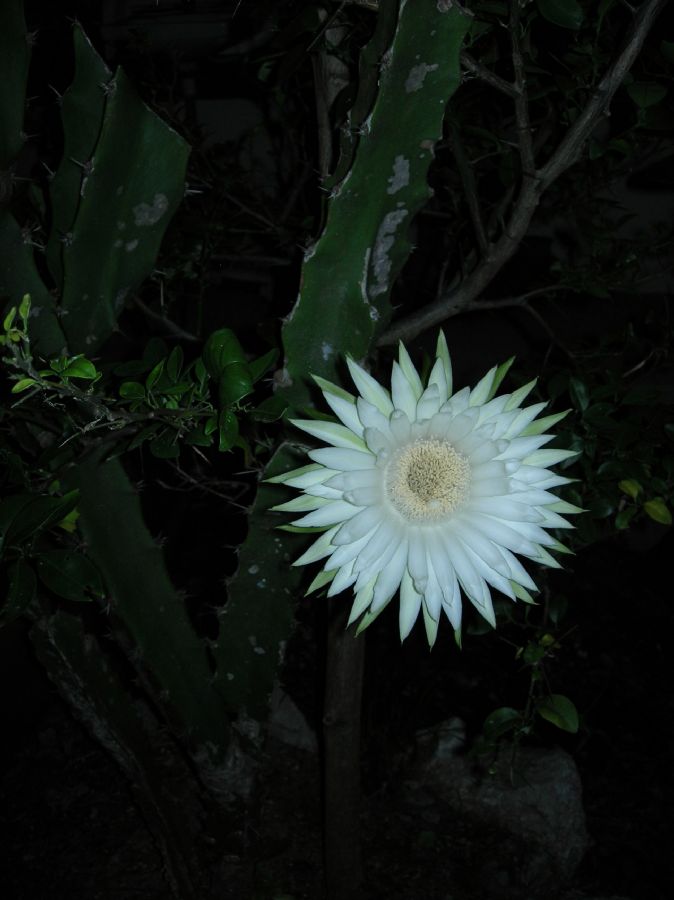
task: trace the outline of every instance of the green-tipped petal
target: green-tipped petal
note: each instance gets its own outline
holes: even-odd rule
[[[537,383],[537,379],[532,380],[512,393],[503,411],[509,411],[519,407],[521,404],[531,392]]]
[[[408,352],[402,342],[399,342],[399,365],[412,390],[417,401],[423,392],[423,386],[419,375],[416,368],[413,364]]]
[[[422,608],[423,618],[428,642],[431,649],[434,646],[437,636],[439,621],[431,617],[428,611],[425,603],[423,603]]]
[[[337,531],[339,526],[335,526],[321,534],[319,538],[296,560],[291,564],[294,566],[299,566],[313,563],[325,558],[331,554],[335,548],[331,543],[332,538]]]
[[[290,422],[296,427],[333,446],[347,449],[368,450],[363,440],[343,425],[333,422],[314,420],[300,420],[294,419]]]
[[[541,449],[536,451],[522,461],[527,465],[547,468],[558,463],[579,455],[579,451],[558,449]]]
[[[521,432],[522,436],[534,435],[542,433],[555,425],[560,421],[566,417],[571,410],[567,409],[559,413],[549,415],[536,421],[531,423],[528,427]]]
[[[496,368],[490,389],[486,400],[491,400],[495,395],[498,389],[512,365],[516,357],[512,356],[507,360]]]
[[[301,495],[283,503],[270,507],[270,511],[279,512],[289,512],[293,513],[300,512],[308,512],[319,508],[333,501],[327,498],[312,496],[305,494]]]
[[[352,394],[339,386],[317,375],[310,376],[325,395],[332,395],[348,401],[354,403],[356,399]]]
[[[331,582],[338,570],[326,571],[321,570],[315,577],[305,592],[305,597],[325,586]]]
[[[444,368],[448,397],[452,395],[453,389],[452,366],[448,346],[444,332],[440,329],[438,336],[436,348],[436,355],[442,362]]]

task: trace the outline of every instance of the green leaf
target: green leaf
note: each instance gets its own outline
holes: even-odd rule
[[[12,306],[9,311],[5,317],[3,324],[3,328],[5,332],[9,332],[11,330],[16,317],[17,311],[16,307]]]
[[[218,386],[218,396],[220,408],[225,408],[236,403],[252,391],[253,385],[248,365],[244,362],[236,362],[223,367]]]
[[[220,413],[219,420],[219,445],[218,449],[223,452],[232,448],[238,436],[239,429],[238,422],[235,415],[229,410],[224,410]]]
[[[580,379],[574,376],[569,379],[569,393],[574,404],[579,410],[584,411],[589,406],[589,391],[587,385]]]
[[[39,384],[36,380],[32,378],[23,378],[18,381],[12,386],[11,393],[16,394],[20,393],[28,389],[33,386]]]
[[[62,598],[74,601],[89,601],[93,598],[102,598],[106,594],[99,570],[87,557],[70,550],[55,550],[41,553],[36,559],[38,574],[41,580],[49,589]]]
[[[235,334],[228,327],[213,332],[206,341],[202,354],[202,361],[209,375],[215,379],[219,379],[222,375],[225,368],[234,363],[246,363],[245,354]]]
[[[21,503],[21,508],[8,526],[6,532],[5,544],[14,543],[18,544],[26,540],[37,532],[48,528],[64,519],[78,503],[79,495],[77,491],[71,491],[62,497],[40,496],[34,496],[25,504]]]
[[[177,382],[181,374],[184,359],[184,355],[181,347],[175,346],[171,352],[166,362],[166,372],[168,376],[173,382]]]
[[[483,726],[483,732],[486,738],[490,740],[495,740],[512,731],[520,727],[523,721],[521,712],[513,708],[507,707],[501,707],[490,713],[485,720]]]
[[[642,488],[638,481],[631,479],[622,479],[618,485],[619,489],[629,496],[633,499],[636,500],[639,494],[642,490]]]
[[[165,362],[166,361],[162,359],[155,365],[147,376],[145,384],[148,391],[151,391],[163,373]]]
[[[581,27],[584,17],[582,8],[576,0],[537,0],[537,6],[542,16],[551,23],[567,29],[577,30]]]
[[[641,109],[645,109],[656,105],[663,100],[667,93],[667,88],[657,82],[635,81],[626,86],[627,92],[634,103]]]
[[[668,525],[672,525],[672,515],[663,498],[659,497],[648,501],[643,504],[643,509],[652,520],[661,524]]]
[[[61,372],[62,376],[81,378],[91,380],[97,378],[99,373],[93,363],[83,356],[79,356],[70,360]]]
[[[538,703],[536,709],[539,715],[544,719],[562,730],[572,733],[577,733],[579,725],[579,719],[577,709],[571,700],[566,696],[558,694],[553,694]]]
[[[119,394],[122,399],[131,400],[143,399],[145,396],[145,387],[138,382],[128,381],[122,383],[119,388]]]

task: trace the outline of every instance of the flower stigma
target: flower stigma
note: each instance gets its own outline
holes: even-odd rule
[[[436,521],[444,517],[468,499],[470,484],[470,466],[466,457],[455,450],[449,442],[437,440],[419,440],[399,450],[386,468],[386,492],[392,504],[405,519],[417,522]]]

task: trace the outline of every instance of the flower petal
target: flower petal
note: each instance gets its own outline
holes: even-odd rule
[[[335,422],[316,420],[290,420],[293,425],[314,436],[338,448],[348,448],[360,450],[366,449],[366,445],[360,437],[348,428]]]
[[[389,393],[368,373],[351,358],[347,356],[347,364],[353,381],[362,397],[380,410],[385,416],[389,416],[393,410],[393,405]]]
[[[411,422],[415,419],[417,400],[412,387],[403,372],[399,364],[394,361],[392,369],[391,388],[391,392],[394,409],[403,411]]]
[[[409,573],[406,569],[401,580],[400,591],[399,628],[401,642],[406,639],[419,615],[422,599],[422,595],[417,592],[414,587]]]
[[[329,447],[312,450],[308,452],[310,458],[332,470],[338,471],[361,470],[375,467],[376,458],[368,451]]]

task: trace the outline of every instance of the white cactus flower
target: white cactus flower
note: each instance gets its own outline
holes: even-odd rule
[[[560,567],[548,550],[566,550],[547,530],[573,527],[560,515],[580,512],[579,508],[561,500],[550,490],[571,480],[551,471],[550,467],[574,455],[574,451],[541,448],[553,438],[545,432],[566,413],[536,419],[546,403],[520,408],[536,381],[508,394],[494,396],[511,362],[491,369],[477,385],[452,394],[451,362],[443,333],[439,335],[436,360],[425,387],[403,344],[393,368],[390,393],[353,360],[347,362],[359,396],[354,396],[322,378],[315,379],[340,423],[317,420],[296,420],[292,423],[330,446],[307,451],[314,464],[269,479],[302,490],[301,496],[273,508],[279,511],[304,513],[294,526],[326,529],[294,565],[325,561],[310,590],[329,583],[328,596],[353,588],[355,595],[349,623],[362,617],[359,630],[365,629],[396,595],[400,592],[399,628],[403,640],[422,611],[429,644],[433,646],[442,612],[460,635],[463,594],[490,624],[495,625],[491,589],[531,603],[536,586],[517,556],[550,566]]]

